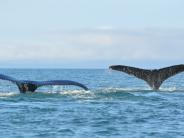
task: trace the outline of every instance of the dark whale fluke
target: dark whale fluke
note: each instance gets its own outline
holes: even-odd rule
[[[161,85],[164,81],[170,77],[175,75],[184,71],[184,65],[182,64],[180,65],[176,65],[164,68],[151,70],[146,69],[142,69],[128,66],[120,65],[114,65],[109,67],[110,69],[119,71],[124,72],[130,75],[132,75],[147,82],[151,88],[155,89],[153,90],[158,90]]]
[[[1,74],[0,75],[0,79],[10,81],[16,84],[18,87],[21,93],[24,93],[28,91],[33,92],[38,88],[42,86],[49,85],[71,85],[78,86],[84,89],[84,90],[88,90],[88,88],[84,85],[80,83],[74,81],[66,80],[59,80],[43,81],[36,81],[22,80],[18,80],[9,76]]]

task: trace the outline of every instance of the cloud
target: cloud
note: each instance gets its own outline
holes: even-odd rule
[[[93,58],[100,59],[105,59],[126,60],[131,60],[137,59],[141,60],[145,59],[150,60],[148,59],[161,60],[180,59],[184,58],[182,51],[184,50],[183,44],[184,44],[183,36],[184,34],[184,30],[174,29],[153,29],[133,30],[101,29],[79,31],[75,33],[71,32],[67,34],[55,36],[61,39],[68,45],[72,45],[74,49],[77,47],[77,49],[80,49],[85,52]]]
[[[119,30],[114,28],[108,27],[98,27],[100,28],[91,29],[68,31],[62,31],[50,32],[42,35],[42,37],[38,40],[39,36],[28,36],[27,39],[22,40],[21,36],[18,40],[15,40],[0,41],[0,61],[13,60],[35,60],[39,61],[44,60],[52,60],[53,62],[58,61],[89,61],[105,61],[109,60],[118,61],[128,61],[133,60],[137,61],[154,60],[160,61],[159,60],[167,61],[174,60],[184,60],[184,53],[183,55],[184,48],[184,42],[183,38],[184,34],[184,30],[180,29],[154,29],[156,28],[149,29]]]

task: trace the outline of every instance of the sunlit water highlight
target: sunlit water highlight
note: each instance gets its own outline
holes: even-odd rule
[[[56,79],[68,79],[80,82],[88,86],[90,90],[88,91],[84,91],[77,87],[45,87],[38,89],[36,93],[20,94],[16,86],[9,82],[4,81],[0,81],[0,133],[2,138],[29,137],[39,138],[44,137],[58,138],[63,137],[79,137],[77,138],[96,137],[121,137],[175,137],[184,137],[184,84],[184,73],[171,78],[164,83],[159,91],[152,91],[145,82],[122,73],[105,70],[46,70],[11,70],[5,69],[0,72],[21,79],[43,80]]]

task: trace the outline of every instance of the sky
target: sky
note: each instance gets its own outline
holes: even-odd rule
[[[156,68],[173,65],[174,64],[182,64],[184,60],[184,13],[184,1],[182,0],[124,0],[37,0],[28,1],[24,0],[0,0],[0,67],[3,68],[107,68],[111,65],[118,64],[148,68]]]

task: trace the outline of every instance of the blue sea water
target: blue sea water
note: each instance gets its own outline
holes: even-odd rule
[[[0,73],[8,75],[20,79],[40,80],[63,79],[78,81],[86,85],[91,90],[85,91],[77,87],[45,86],[38,89],[36,93],[32,93],[20,94],[16,86],[8,81],[0,81],[0,137],[5,138],[21,138],[26,137],[43,138],[91,138],[107,138],[105,137],[120,138],[155,137],[157,138],[162,137],[169,138],[184,137],[184,74],[182,73],[170,78],[166,81],[164,83],[159,91],[152,91],[145,82],[136,78],[120,72],[98,69],[17,69],[1,69]]]

